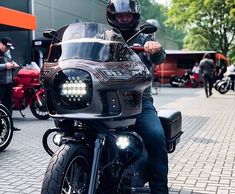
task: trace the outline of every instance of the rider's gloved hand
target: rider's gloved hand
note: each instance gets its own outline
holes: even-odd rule
[[[155,41],[147,41],[144,45],[144,51],[147,53],[152,54],[150,55],[158,53],[161,49],[161,44],[159,42]]]

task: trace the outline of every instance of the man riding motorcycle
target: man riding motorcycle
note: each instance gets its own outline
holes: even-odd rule
[[[135,125],[136,130],[138,134],[140,134],[144,141],[146,148],[148,152],[149,160],[148,158],[149,166],[149,183],[151,194],[167,194],[168,192],[167,182],[168,166],[168,160],[165,139],[164,131],[161,124],[156,110],[153,105],[153,100],[151,92],[151,86],[144,90],[142,105],[142,112],[138,116]],[[138,0],[110,0],[107,5],[106,10],[106,17],[108,22],[111,26],[116,28],[120,30],[122,35],[125,40],[129,45],[138,44],[144,47],[146,53],[140,53],[138,54],[140,58],[145,64],[149,70],[153,65],[160,64],[164,61],[165,56],[165,52],[159,43],[157,42],[149,35],[140,34],[136,37],[130,41],[128,41],[135,33],[140,20],[140,5]]]

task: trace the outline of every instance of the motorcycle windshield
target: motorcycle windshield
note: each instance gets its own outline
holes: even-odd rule
[[[52,61],[74,59],[82,59],[94,61],[99,62],[106,62],[129,61],[140,61],[138,55],[131,49],[128,46],[123,39],[121,33],[117,30],[114,29],[109,26],[102,24],[86,22],[84,23],[76,23],[69,25],[63,33],[61,42],[53,45],[51,53],[56,53],[56,56],[49,61]]]

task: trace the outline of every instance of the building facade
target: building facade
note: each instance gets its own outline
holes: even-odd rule
[[[15,44],[15,50],[11,52],[14,58],[19,64],[24,65],[31,62],[33,60],[35,61],[35,52],[42,52],[38,48],[32,49],[35,39],[43,39],[43,31],[47,29],[58,29],[64,26],[77,20],[84,21],[92,21],[102,23],[106,23],[105,9],[107,0],[0,0],[0,6],[32,14],[32,15],[36,16],[37,27],[35,31],[25,30],[2,31],[0,25],[0,37],[5,36],[9,36],[14,40]],[[179,49],[179,45],[175,41],[167,39],[165,36],[165,32],[160,28],[156,34],[155,33],[156,38],[162,45],[166,49]],[[40,53],[36,53],[37,57],[42,57]],[[36,61],[36,62],[41,64],[43,60]]]
[[[57,29],[65,25],[73,22],[78,19],[82,21],[93,21],[101,23],[106,23],[105,14],[106,0],[43,0],[0,0],[0,6],[24,12],[29,13],[36,16],[37,20],[37,27],[36,31],[21,30],[2,31],[0,27],[0,37],[5,36],[9,36],[14,40],[15,44],[15,49],[12,53],[13,57],[19,64],[24,65],[31,62],[32,58],[32,40],[42,38],[44,30],[54,28],[52,29]]]

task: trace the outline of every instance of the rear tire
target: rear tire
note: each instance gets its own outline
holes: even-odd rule
[[[44,177],[41,194],[65,194],[69,193],[69,189],[71,189],[70,192],[75,194],[87,194],[88,192],[90,177],[91,166],[92,159],[89,153],[90,153],[88,149],[85,145],[80,144],[68,143],[69,144],[62,145],[59,149],[53,156],[51,159]]]
[[[13,123],[11,115],[7,108],[1,104],[0,105],[0,152],[2,151],[8,146],[12,139],[13,135]]]

